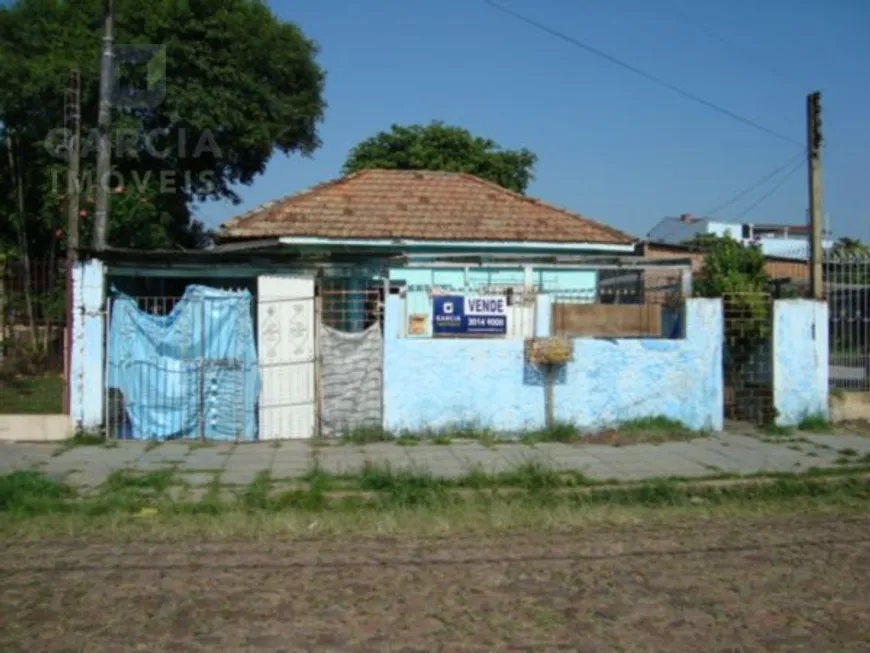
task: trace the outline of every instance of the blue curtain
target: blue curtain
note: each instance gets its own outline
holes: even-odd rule
[[[126,419],[118,436],[139,439],[195,438],[202,434],[212,440],[255,439],[257,432],[256,409],[260,385],[251,309],[252,295],[247,291],[225,291],[199,285],[190,285],[168,316],[154,316],[139,310],[136,300],[114,290],[108,348],[107,386],[121,391]]]

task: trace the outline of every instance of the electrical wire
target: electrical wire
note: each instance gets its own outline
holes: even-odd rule
[[[805,161],[801,160],[790,170],[787,175],[783,178],[766,193],[763,195],[737,215],[737,219],[742,218],[770,197],[791,178],[793,174],[803,167]]]
[[[804,153],[800,153],[791,157],[784,163],[766,175],[718,206],[701,214],[706,217],[714,217],[716,214],[732,205],[782,172],[791,166],[797,161],[803,159]]]
[[[642,70],[633,65],[606,53],[586,43],[536,21],[522,14],[518,13],[491,0],[482,0],[485,4],[554,37],[580,48],[594,55],[674,92],[687,99],[728,117],[736,121],[784,141],[803,147],[804,145],[788,136],[766,127],[750,119],[739,115],[730,110],[710,101],[704,99],[674,84]]]
[[[796,79],[775,68],[758,61],[757,57],[753,56],[746,47],[741,46],[733,40],[705,24],[694,19],[686,13],[669,3],[667,6],[657,5],[657,11],[669,11],[680,21],[704,33],[711,38],[730,48],[742,56],[747,62],[751,62],[755,68],[763,68],[772,76],[776,77],[794,87],[800,87],[803,92],[807,92],[802,84],[797,84]]]

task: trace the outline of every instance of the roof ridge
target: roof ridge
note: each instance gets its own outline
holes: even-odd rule
[[[283,231],[284,235],[304,235],[322,237],[374,237],[375,232],[395,237],[441,239],[445,236],[463,240],[479,236],[484,240],[503,240],[509,236],[512,240],[534,242],[592,242],[631,245],[639,240],[607,225],[536,198],[530,197],[468,172],[440,170],[401,170],[385,168],[368,168],[326,181],[261,204],[222,223],[216,232],[219,239],[245,238]],[[471,211],[464,219],[451,205],[451,201],[466,202],[459,213]],[[418,209],[418,205],[432,205],[427,209]]]

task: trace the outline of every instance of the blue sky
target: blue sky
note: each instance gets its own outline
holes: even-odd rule
[[[199,208],[199,217],[211,226],[259,204],[338,176],[348,152],[356,143],[392,125],[441,120],[493,139],[508,148],[527,147],[540,157],[528,194],[642,237],[662,216],[710,211],[800,153],[800,147],[743,125],[488,7],[482,0],[320,0],[313,2],[274,0],[269,4],[282,19],[294,21],[322,48],[318,60],[327,72],[326,97],[329,106],[319,131],[324,145],[310,158],[277,156],[252,186],[238,188],[243,204],[209,203]],[[825,210],[835,233],[870,239],[870,38],[870,4],[864,0],[831,0],[828,4],[797,0],[655,0],[505,0],[502,4],[801,143],[805,138],[805,94],[816,89],[823,92]],[[803,166],[788,178],[784,173],[716,215],[732,220],[785,177],[782,186],[743,218],[747,221],[803,223],[806,215],[806,171]]]

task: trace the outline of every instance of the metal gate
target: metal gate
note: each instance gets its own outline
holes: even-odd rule
[[[723,295],[724,334],[723,349],[724,394],[724,419],[766,425],[774,420],[772,339],[773,323],[773,300],[769,293],[735,293]]]
[[[311,438],[315,434],[316,420],[315,377],[316,332],[315,325],[315,289],[313,277],[302,277],[264,275],[258,277],[258,354],[262,385],[259,404],[259,439]]]

